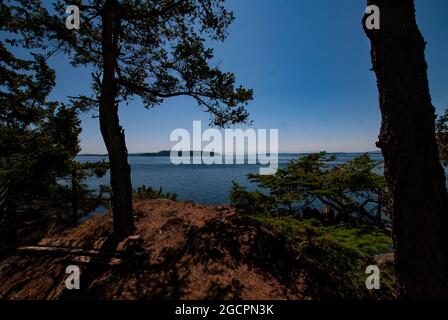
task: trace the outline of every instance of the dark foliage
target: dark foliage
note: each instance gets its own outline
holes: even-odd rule
[[[43,50],[49,55],[59,51],[66,53],[74,66],[88,65],[94,68],[92,75],[92,96],[75,97],[76,102],[86,108],[98,108],[100,127],[109,156],[113,194],[111,201],[114,215],[114,229],[117,236],[128,236],[134,229],[132,210],[132,189],[124,131],[119,122],[118,107],[123,102],[128,103],[137,96],[148,109],[161,103],[167,98],[179,96],[190,96],[211,115],[211,122],[219,127],[248,121],[248,114],[244,107],[252,98],[252,91],[235,85],[235,76],[231,73],[220,71],[217,66],[212,66],[213,50],[205,45],[207,40],[224,40],[227,34],[226,30],[233,19],[233,14],[225,9],[223,0],[204,1],[200,0],[144,1],[131,0],[57,1],[51,13],[38,0],[22,0],[8,5],[5,15],[12,17],[9,28],[16,30],[17,37],[10,40],[10,44],[21,44],[27,47]],[[67,5],[78,5],[81,13],[81,28],[77,30],[67,30],[63,18]]]
[[[66,222],[78,217],[78,210],[89,211],[93,203],[87,205],[79,202],[96,196],[82,184],[82,180],[91,175],[102,176],[107,168],[106,163],[93,163],[79,164],[74,160],[80,150],[78,137],[81,131],[78,115],[83,106],[76,103],[69,105],[46,100],[55,84],[55,73],[48,65],[45,57],[40,54],[32,53],[23,58],[16,57],[11,48],[15,33],[21,29],[14,24],[10,12],[13,8],[1,3],[0,22],[2,34],[6,36],[0,45],[0,185],[5,192],[2,193],[1,210],[1,229],[7,229],[6,242],[15,238],[18,229],[24,220],[32,220],[40,230],[31,230],[31,232],[44,232],[49,224]],[[29,53],[26,49],[22,47],[23,53]],[[63,180],[67,180],[72,183],[64,183]]]
[[[150,187],[146,187],[145,185],[142,186],[137,188],[133,193],[133,197],[135,200],[156,199],[167,199],[175,201],[177,198],[177,193],[163,192],[162,186],[157,190]]]
[[[384,178],[381,174],[373,172],[381,163],[371,160],[367,153],[345,163],[331,167],[327,164],[337,158],[327,156],[326,152],[322,152],[301,157],[289,163],[286,168],[280,169],[273,175],[266,175],[250,174],[247,178],[269,193],[267,195],[259,191],[249,192],[237,184],[233,186],[230,195],[231,202],[240,212],[259,213],[257,214],[284,212],[291,215],[311,215],[311,211],[316,212],[315,216],[330,223],[360,221],[372,224],[383,224],[383,217],[385,213],[387,192]],[[322,214],[316,210],[311,209],[312,205],[319,202],[326,207]]]

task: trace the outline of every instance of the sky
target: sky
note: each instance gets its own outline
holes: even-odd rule
[[[279,151],[284,152],[308,152],[324,150],[331,152],[360,152],[376,150],[375,144],[380,128],[380,116],[375,76],[371,70],[370,44],[362,29],[361,20],[367,1],[360,0],[227,0],[227,8],[233,10],[236,18],[229,30],[229,36],[225,41],[212,44],[215,51],[214,63],[218,64],[222,70],[235,73],[238,84],[254,89],[254,99],[248,107],[253,129],[279,129]],[[125,132],[129,152],[152,152],[171,148],[174,143],[169,141],[170,133],[177,128],[184,128],[191,131],[193,120],[201,120],[204,126],[209,124],[209,116],[190,98],[179,97],[169,99],[155,108],[147,110],[137,101],[129,105],[120,107],[120,120]],[[448,24],[448,0],[416,0],[417,22],[428,44],[426,54],[432,98],[438,114],[448,106]],[[57,84],[50,98],[64,101],[69,96],[90,93],[90,71],[85,68],[73,68],[63,55],[59,53],[49,61],[57,73]],[[82,114],[82,128],[81,141],[82,153],[107,153],[99,129],[98,119],[89,114]]]

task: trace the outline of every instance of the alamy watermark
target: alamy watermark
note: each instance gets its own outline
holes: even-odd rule
[[[380,10],[378,6],[374,5],[371,5],[367,7],[365,11],[366,15],[368,15],[365,20],[365,27],[369,30],[379,30],[380,28]]]
[[[74,5],[71,5],[66,8],[66,14],[70,14],[69,15],[66,19],[66,28],[70,30],[74,29],[79,30],[80,28],[80,11],[78,6]]]
[[[65,283],[66,289],[71,290],[79,290],[80,288],[80,270],[78,266],[74,265],[69,265],[68,267],[67,265],[65,272],[69,276],[65,279]]]
[[[365,25],[368,30],[380,30],[380,10],[378,6],[374,5],[370,5],[365,9],[365,14],[369,16],[365,19]],[[71,5],[66,8],[66,14],[70,15],[66,18],[66,27],[70,30],[74,29],[79,30],[80,28],[80,11],[78,6],[74,5]]]
[[[170,158],[172,163],[177,165],[182,164],[245,164],[247,159],[247,164],[260,164],[259,174],[264,175],[274,175],[278,168],[278,129],[260,129],[256,130],[251,128],[245,129],[227,129],[223,130],[224,134],[218,129],[209,128],[203,131],[201,121],[193,121],[193,126],[192,135],[188,130],[180,128],[173,130],[170,136],[170,142],[177,142],[171,149]],[[268,130],[269,132],[269,143],[268,140]]]
[[[374,289],[379,291],[380,287],[380,270],[378,266],[376,265],[369,265],[366,269],[365,273],[369,275],[366,280],[365,283],[367,289],[370,290]]]

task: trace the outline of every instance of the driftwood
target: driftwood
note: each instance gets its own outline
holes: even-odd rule
[[[36,245],[34,246],[26,246],[17,248],[17,253],[22,254],[45,254],[59,256],[73,255],[78,256],[97,256],[116,257],[120,258],[130,254],[128,252],[120,250],[108,251],[98,249],[86,248],[69,247],[57,246],[46,246]]]
[[[50,245],[52,239],[42,239],[43,244],[19,247],[17,250],[17,254],[28,255],[47,255],[61,257],[67,257],[69,261],[78,264],[95,264],[115,266],[121,264],[125,261],[134,260],[140,260],[142,257],[144,252],[141,247],[141,240],[139,236],[130,236],[116,246],[115,249],[95,248],[89,248],[54,244]]]

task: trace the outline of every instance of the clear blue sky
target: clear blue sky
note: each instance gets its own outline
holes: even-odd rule
[[[377,96],[376,79],[370,69],[370,46],[360,26],[366,0],[228,0],[228,8],[234,11],[236,19],[230,28],[230,36],[225,42],[214,45],[216,60],[223,70],[235,72],[239,83],[254,90],[254,99],[248,108],[255,128],[279,128],[279,150],[285,152],[318,151],[368,151],[376,149],[374,144],[379,131],[380,119]],[[121,108],[120,113],[121,122],[125,130],[129,152],[155,151],[170,148],[169,135],[174,128],[186,128],[191,130],[193,120],[203,120],[204,125],[208,123],[208,116],[198,108],[194,101],[188,98],[174,98],[153,109],[147,111],[137,102]],[[418,23],[428,44],[426,54],[429,67],[430,86],[434,105],[440,113],[448,103],[448,54],[448,0],[416,0]],[[72,68],[60,54],[50,61],[57,71],[57,85],[51,98],[64,100],[66,96],[89,92],[88,70]],[[105,149],[100,133],[97,119],[92,119],[90,114],[82,115],[82,127],[81,144],[83,153],[104,153]]]

